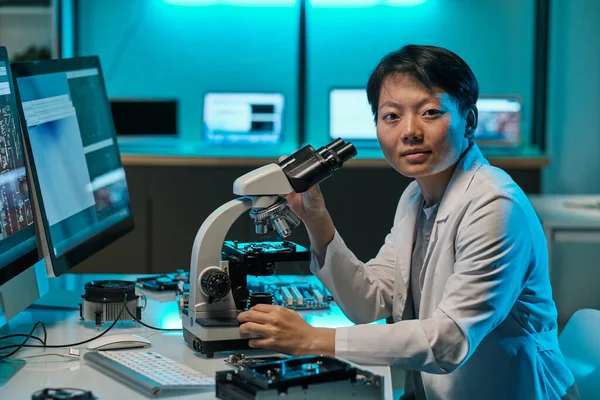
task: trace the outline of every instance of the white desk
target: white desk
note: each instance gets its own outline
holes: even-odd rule
[[[551,264],[553,244],[561,242],[582,243],[600,243],[600,208],[582,208],[569,206],[568,203],[575,203],[590,204],[600,202],[600,195],[531,195],[529,198],[542,223],[548,244],[548,252],[550,273],[552,273]]]
[[[74,360],[53,356],[27,359],[27,363],[4,387],[0,388],[0,399],[30,399],[32,393],[46,387],[70,387],[91,390],[100,399],[146,399],[143,395],[85,364],[83,357],[87,345],[75,346],[81,350],[80,360]],[[217,371],[227,369],[223,361],[230,353],[216,353],[214,359],[208,359],[193,352],[184,341],[181,332],[158,332],[132,322],[118,322],[110,333],[136,333],[152,341],[152,347],[145,349],[157,352],[211,376]],[[44,321],[48,330],[48,344],[65,344],[77,342],[96,336],[99,332],[91,321],[79,322],[79,311],[64,311],[27,309],[10,322],[12,333],[28,333],[36,321]],[[164,328],[180,328],[181,324],[174,292],[155,293],[144,290],[149,300],[146,308],[142,313],[142,321],[152,326]],[[62,288],[82,291],[84,283],[94,279],[111,279],[134,280],[139,276],[129,275],[68,275],[50,282],[52,291]],[[302,312],[306,320],[314,326],[348,326],[352,324],[336,305],[329,311]],[[14,356],[26,356],[45,353],[61,352],[67,353],[69,349],[24,348]],[[386,389],[386,398],[392,398],[391,374],[388,367],[370,367],[375,371],[385,375]],[[182,399],[216,399],[214,389],[204,393],[178,397]],[[243,353],[251,356],[268,354],[268,352],[259,350],[244,351]],[[40,328],[35,335],[41,338],[43,334]]]

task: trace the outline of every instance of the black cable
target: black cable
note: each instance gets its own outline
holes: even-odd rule
[[[16,347],[18,347],[7,355],[0,355],[0,359],[9,357],[17,352],[23,347],[34,348],[57,348],[72,347],[84,344],[92,341],[104,335],[112,329],[120,319],[125,309],[127,312],[135,321],[148,328],[159,331],[180,331],[184,328],[158,328],[146,324],[133,315],[127,306],[127,297],[125,294],[123,306],[118,316],[106,330],[96,336],[83,341],[75,343],[62,345],[50,345],[46,344],[47,335],[46,328],[43,322],[38,321],[28,335],[20,334],[11,335],[1,338],[0,340],[10,337],[21,336],[27,336],[27,338],[20,344],[5,346],[0,347],[0,351]],[[44,332],[44,341],[32,335],[33,334],[38,325],[42,325]],[[41,345],[25,344],[33,337],[44,344]]]
[[[0,356],[0,359],[9,357],[16,353],[17,352],[22,348],[30,345],[26,345],[27,341],[33,336],[33,334],[38,326],[38,325],[42,324],[42,326],[44,326],[44,330],[45,332],[45,327],[42,323],[44,322],[39,321],[35,323],[35,324],[28,335],[26,339],[21,343],[17,345],[7,346],[0,348],[0,350],[5,350],[3,349],[8,348],[17,347],[17,348],[8,354]],[[39,346],[37,347],[41,347],[43,346]]]
[[[34,339],[45,345],[47,341],[47,331],[44,323],[40,321],[37,323],[41,323],[41,325],[43,329],[44,334],[44,338],[43,340],[36,336],[31,335],[31,331],[30,335],[24,334],[13,334],[0,337],[0,341],[12,338],[13,337],[27,337],[27,338],[23,343],[25,344],[27,340],[32,339]],[[35,331],[35,327],[34,325],[34,329]]]
[[[60,345],[49,345],[45,343],[42,345],[37,345],[25,344],[31,338],[34,331],[36,327],[40,324],[42,324],[45,333],[46,331],[45,325],[40,321],[37,322],[25,341],[22,342],[24,343],[12,345],[0,347],[0,351],[5,350],[11,348],[18,347],[15,350],[7,355],[0,355],[0,359],[3,358],[9,357],[14,354],[19,350],[24,347],[33,348],[57,348],[72,347],[84,344],[92,341],[104,335],[112,329],[120,319],[123,312],[127,307],[127,297],[125,294],[124,300],[124,304],[118,316],[108,328],[97,336],[88,339],[80,342],[70,344]]]
[[[43,344],[44,344],[44,341],[38,337],[36,336],[32,336],[30,337],[26,334],[12,334],[6,336],[0,337],[0,341],[8,339],[14,337],[28,337],[31,339],[37,340],[39,342]]]
[[[132,318],[137,322],[146,327],[154,330],[163,331],[180,331],[184,329],[182,328],[159,328],[148,325],[143,322],[134,316],[128,308],[126,308],[127,311]]]

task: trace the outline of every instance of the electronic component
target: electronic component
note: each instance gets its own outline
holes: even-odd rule
[[[141,320],[141,312],[142,308],[138,305],[139,296],[135,294],[135,283],[130,281],[106,280],[104,281],[95,281],[89,282],[84,285],[85,293],[82,297],[83,301],[80,305],[80,316],[82,320],[88,320],[95,321],[96,325],[100,326],[105,322],[118,320],[135,320],[124,308],[125,304],[130,312],[136,316],[136,319]]]
[[[273,304],[300,311],[301,310],[329,309],[333,300],[331,295],[321,283],[317,284],[305,282],[275,282],[264,279],[260,280],[252,280],[248,285],[251,295],[256,292],[261,293],[272,293],[273,297]]]
[[[270,399],[282,396],[290,400],[303,400],[311,398],[326,399],[344,399],[353,397],[363,399],[384,399],[384,377],[369,371],[362,370],[346,362],[336,358],[321,356],[302,356],[255,364],[242,368],[226,371],[217,371],[216,376],[216,397],[225,400],[256,399]]]
[[[301,282],[288,282],[261,277],[260,279],[252,279],[247,285],[250,294],[248,307],[261,303],[278,305],[298,311],[307,310],[329,309],[333,301],[333,297],[321,283],[312,283],[307,281]],[[189,297],[189,282],[180,281],[176,290],[177,299],[180,309],[188,307]],[[268,295],[272,296],[272,302],[267,301],[266,296]]]
[[[224,363],[235,369],[244,369],[253,365],[258,364],[269,362],[282,360],[288,358],[284,356],[278,356],[256,357],[247,357],[241,353],[235,353],[224,359]]]
[[[189,272],[182,269],[178,269],[175,273],[171,273],[162,275],[149,277],[139,278],[136,281],[136,285],[141,288],[156,291],[169,291],[176,290],[177,286],[180,281],[189,281]]]

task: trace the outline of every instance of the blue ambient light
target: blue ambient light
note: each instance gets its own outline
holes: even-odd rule
[[[402,7],[417,6],[423,4],[428,0],[310,0],[311,5],[315,7],[344,7],[348,8],[359,7],[368,7],[380,5],[398,6]]]
[[[217,5],[240,6],[291,6],[296,4],[296,0],[162,0],[166,3],[182,6],[204,6]]]

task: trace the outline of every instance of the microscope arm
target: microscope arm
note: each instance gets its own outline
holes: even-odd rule
[[[208,268],[216,270],[221,268],[221,252],[225,237],[230,228],[240,215],[252,207],[252,199],[244,197],[232,200],[224,204],[211,213],[201,226],[195,238],[190,269],[190,278],[189,305],[190,311],[200,312],[206,311],[209,303],[209,297],[202,287],[202,276]],[[237,310],[230,291],[226,296],[212,303],[210,309],[215,311],[230,310]]]
[[[231,311],[234,316],[237,309],[230,289],[224,297],[211,296],[203,285],[203,277],[206,285],[208,275],[215,275],[211,282],[216,290],[220,289],[219,284],[229,283],[229,273],[221,267],[221,251],[227,232],[240,215],[252,208],[265,208],[278,201],[279,196],[260,196],[256,197],[245,197],[232,200],[213,211],[201,226],[194,241],[190,271],[189,307],[191,312],[200,313],[207,312],[210,304],[210,311]]]
[[[309,144],[277,164],[272,163],[253,170],[235,180],[233,187],[234,193],[245,197],[232,200],[218,208],[204,221],[197,234],[193,245],[190,272],[189,310],[198,317],[210,317],[212,312],[234,316],[237,310],[231,291],[229,273],[227,265],[221,261],[221,251],[227,232],[240,215],[251,208],[250,216],[254,219],[256,232],[263,233],[274,229],[284,238],[290,234],[292,228],[300,224],[300,220],[288,207],[284,196],[292,192],[301,193],[325,179],[342,166],[344,162],[356,155],[356,150],[350,142],[346,143],[340,138],[316,150]]]

